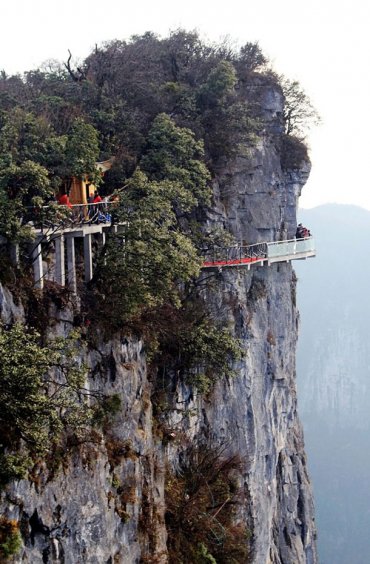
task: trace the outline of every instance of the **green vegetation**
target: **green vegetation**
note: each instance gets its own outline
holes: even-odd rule
[[[188,129],[178,127],[172,119],[166,114],[159,114],[154,120],[147,139],[147,146],[143,157],[140,163],[141,168],[151,180],[161,181],[166,180],[177,184],[177,193],[172,193],[171,202],[173,209],[177,205],[180,212],[188,211],[196,206],[210,204],[211,194],[209,183],[211,176],[204,162],[204,146],[202,141],[196,141],[194,133]]]
[[[215,382],[224,377],[231,377],[235,374],[232,368],[233,361],[241,359],[241,350],[240,343],[230,333],[227,329],[218,326],[211,317],[202,301],[192,296],[192,300],[184,299],[181,307],[176,308],[168,304],[143,316],[142,320],[147,341],[151,347],[148,353],[153,367],[157,369],[159,375],[156,393],[161,397],[163,390],[167,389],[168,382],[165,375],[176,374],[188,383],[195,385],[200,392],[205,393],[209,392]]]
[[[14,520],[10,520],[3,516],[0,516],[0,556],[2,559],[6,559],[18,553],[22,546],[22,540],[20,535],[18,522]]]
[[[42,168],[46,182],[31,195],[25,186],[22,205],[35,205],[33,198],[38,197],[47,202],[51,191],[70,175],[80,176],[86,174],[96,181],[94,161],[116,156],[114,167],[107,175],[102,190],[121,186],[128,179],[146,151],[148,142],[155,145],[155,134],[149,132],[160,114],[170,115],[176,125],[192,131],[197,143],[203,139],[205,146],[205,158],[211,169],[220,157],[234,151],[241,144],[251,144],[260,125],[252,113],[246,91],[240,97],[240,87],[252,79],[253,73],[263,71],[266,62],[257,44],[247,44],[238,51],[225,44],[209,45],[202,41],[197,34],[178,30],[163,40],[150,33],[134,37],[129,41],[112,41],[97,49],[74,71],[71,57],[65,65],[55,64],[26,73],[22,76],[9,76],[3,71],[0,76],[0,170],[21,165],[27,161]],[[1,185],[2,196],[12,201],[13,195],[5,178]],[[149,150],[143,170],[147,173],[154,162]],[[169,180],[171,175],[165,170],[165,175]]]
[[[178,30],[163,40],[150,33],[134,37],[129,41],[114,41],[96,49],[78,68],[74,68],[72,57],[63,65],[52,64],[19,77],[0,75],[0,233],[15,241],[29,236],[29,219],[42,204],[50,204],[54,191],[73,176],[88,175],[93,182],[101,181],[101,193],[111,193],[115,188],[119,199],[114,218],[126,224],[126,230],[109,241],[98,261],[94,279],[85,297],[85,314],[95,327],[104,325],[110,331],[128,328],[149,333],[144,320],[164,306],[182,310],[188,287],[198,277],[203,249],[226,237],[206,236],[200,227],[206,207],[211,203],[210,179],[220,160],[252,146],[261,127],[255,105],[251,106],[247,86],[256,74],[264,72],[266,61],[257,44],[247,44],[237,51],[226,44],[208,45],[196,34]],[[114,156],[115,161],[103,180],[96,174],[93,163]],[[196,355],[200,359],[202,347],[208,349],[201,337],[202,324],[197,321],[195,334],[200,342]],[[190,377],[203,387],[204,362],[201,373]],[[51,204],[47,213],[53,218],[59,209]],[[206,353],[212,370],[218,364]],[[229,339],[222,351],[230,351],[232,347]],[[189,336],[187,341],[189,349],[196,346]],[[212,335],[212,323],[207,320],[207,331]],[[227,336],[220,333],[218,347]],[[216,346],[216,330],[210,340]]]
[[[183,453],[183,463],[176,473],[168,472],[165,491],[166,507],[166,523],[168,535],[167,547],[170,561],[174,563],[191,562],[197,564],[216,563],[227,564],[250,563],[249,543],[250,533],[238,516],[238,508],[247,502],[238,481],[240,473],[240,461],[237,456],[226,456],[223,448],[211,448],[205,444]]]
[[[197,308],[191,307],[194,297],[189,301],[189,291],[199,272],[202,258],[198,249],[221,239],[219,234],[200,235],[195,212],[210,201],[209,173],[202,160],[204,153],[203,144],[195,139],[191,131],[177,126],[166,114],[160,114],[154,121],[148,136],[147,148],[141,162],[142,170],[138,167],[120,194],[120,203],[115,213],[120,222],[125,225],[124,230],[109,241],[97,267],[89,296],[89,317],[110,332],[124,327],[139,330],[145,334],[153,366],[161,373],[172,371],[196,386],[199,391],[208,392],[216,379],[232,373],[230,366],[233,360],[240,356],[240,347],[226,329],[216,328],[201,302],[197,301]]]
[[[176,377],[207,394],[216,380],[233,374],[233,362],[240,358],[240,345],[226,329],[219,328],[207,311],[196,285],[204,251],[231,239],[225,230],[210,234],[205,227],[206,212],[212,201],[211,180],[226,159],[239,154],[246,156],[264,129],[255,85],[272,84],[285,89],[287,103],[285,115],[286,133],[282,148],[282,163],[285,168],[297,166],[303,158],[292,135],[301,135],[303,120],[313,119],[312,108],[296,83],[284,83],[270,71],[258,44],[248,43],[237,50],[226,43],[215,45],[204,43],[197,34],[178,30],[162,40],[150,32],[127,41],[111,41],[96,49],[75,69],[71,55],[64,64],[52,64],[17,77],[0,72],[0,235],[13,242],[29,240],[32,221],[47,204],[46,218],[59,221],[63,212],[53,199],[61,186],[68,188],[73,177],[85,178],[99,186],[102,195],[115,193],[116,203],[112,209],[114,221],[121,224],[116,235],[108,238],[103,250],[96,253],[94,278],[83,293],[81,319],[88,320],[87,338],[91,342],[95,334],[127,331],[144,337],[154,379],[154,394],[166,391]],[[57,307],[69,301],[68,291],[47,287],[39,294],[20,284],[21,272],[26,280],[28,270],[6,268],[0,279],[16,289],[19,299],[24,302],[29,330],[22,326],[0,327],[0,380],[1,484],[24,475],[32,457],[45,455],[52,447],[57,449],[63,435],[84,433],[96,423],[105,428],[120,406],[117,398],[90,397],[83,388],[84,368],[75,364],[76,336],[46,342],[32,327],[44,332],[47,325],[51,300]],[[217,556],[201,538],[197,549],[206,562]],[[102,178],[94,163],[113,157],[113,166]]]
[[[94,161],[115,157],[114,165],[101,183],[101,191],[111,192],[113,188],[121,188],[132,175],[138,164],[151,180],[178,180],[178,167],[188,171],[183,181],[185,188],[206,164],[213,174],[221,160],[241,152],[247,153],[263,129],[256,86],[262,81],[283,88],[286,99],[284,119],[287,134],[302,137],[305,124],[317,121],[317,114],[298,83],[279,77],[268,69],[266,60],[257,43],[247,43],[237,50],[226,42],[217,45],[204,42],[196,33],[179,29],[162,39],[151,33],[133,37],[128,41],[115,40],[98,47],[75,69],[71,55],[66,63],[54,63],[18,76],[9,76],[3,71],[0,78],[0,233],[12,238],[20,236],[29,219],[25,209],[50,202],[55,190],[72,176],[87,175],[94,183],[101,180],[94,167]],[[195,170],[185,155],[186,167],[175,145],[187,136],[193,137],[193,148],[199,150]],[[176,126],[182,129],[177,141],[170,130]],[[167,149],[163,144],[163,134],[168,135]],[[210,200],[200,200],[201,206]]]
[[[179,284],[188,282],[198,275],[202,259],[197,252],[192,231],[191,215],[198,206],[210,201],[209,172],[200,159],[203,155],[203,144],[195,140],[191,131],[178,127],[166,114],[160,114],[154,121],[148,137],[147,150],[142,160],[143,173],[138,167],[120,194],[119,208],[115,210],[116,217],[125,226],[124,231],[109,241],[98,265],[93,284],[91,315],[101,319],[111,328],[117,329],[143,312],[170,303],[180,306]]]
[[[95,163],[99,154],[98,133],[92,125],[85,123],[81,116],[72,120],[70,129],[66,135],[57,135],[50,123],[41,115],[37,115],[20,107],[16,106],[7,112],[0,113],[0,233],[12,241],[30,238],[29,221],[34,218],[34,213],[39,213],[42,205],[52,203],[55,194],[63,180],[76,176],[89,175],[93,181],[97,179]],[[62,212],[52,204],[47,212],[47,218],[51,220]]]
[[[37,450],[42,450],[50,435],[54,437],[60,433],[63,418],[66,425],[71,417],[71,409],[76,401],[75,396],[81,388],[84,378],[84,369],[78,366],[72,357],[76,350],[72,348],[73,339],[51,341],[47,347],[40,346],[38,340],[39,336],[34,332],[27,333],[22,325],[17,324],[9,329],[0,328],[0,353],[2,360],[0,370],[0,413],[0,422],[2,429],[2,435],[9,434],[15,439],[21,439]],[[53,367],[61,371],[59,383],[57,378],[45,380],[45,376]],[[42,393],[47,383],[53,384],[49,395]]]
[[[281,165],[283,170],[295,169],[299,169],[304,161],[309,162],[308,151],[306,144],[302,140],[295,136],[286,134],[282,137],[281,154]]]
[[[0,368],[0,432],[1,436],[0,465],[0,481],[2,486],[10,480],[23,478],[33,456],[44,456],[61,441],[64,434],[73,434],[77,439],[84,437],[97,417],[117,411],[117,397],[105,398],[99,394],[95,396],[83,388],[86,370],[84,366],[80,366],[75,359],[77,355],[77,335],[72,333],[67,339],[57,338],[43,346],[37,333],[18,324],[10,328],[0,327],[0,353],[2,360]]]

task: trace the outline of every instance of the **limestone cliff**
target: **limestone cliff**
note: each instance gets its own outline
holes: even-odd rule
[[[295,304],[295,275],[289,263],[245,269],[237,268],[215,273],[212,291],[206,289],[203,296],[214,315],[242,341],[245,355],[236,367],[237,375],[226,381],[219,381],[208,397],[202,397],[189,387],[178,385],[170,410],[165,415],[166,428],[171,432],[171,441],[158,434],[153,421],[151,396],[152,384],[147,372],[144,344],[140,341],[126,338],[97,343],[94,349],[81,349],[81,356],[91,369],[89,387],[119,394],[123,406],[112,428],[101,443],[87,443],[63,453],[62,462],[55,461],[53,470],[40,463],[29,480],[22,480],[7,487],[2,496],[1,511],[11,518],[20,520],[25,545],[15,562],[116,563],[167,562],[164,488],[165,468],[177,466],[184,446],[201,439],[223,445],[231,453],[238,452],[242,461],[241,478],[247,501],[240,514],[252,531],[253,562],[257,564],[278,563],[316,563],[315,534],[312,496],[306,469],[302,432],[298,417],[295,381],[295,352],[298,320]],[[250,153],[222,166],[214,182],[214,206],[207,219],[207,224],[225,226],[238,240],[248,243],[292,237],[295,231],[297,198],[309,172],[309,164],[305,162],[300,170],[282,171],[280,159],[281,116],[283,100],[279,90],[260,84],[260,96],[267,126],[258,144]],[[16,310],[11,297],[5,289],[1,294],[0,303],[3,317],[12,316]],[[72,320],[64,314],[55,330],[68,333]]]

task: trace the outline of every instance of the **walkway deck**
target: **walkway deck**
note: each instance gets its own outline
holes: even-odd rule
[[[84,270],[84,276],[85,282],[89,282],[93,276],[93,261],[92,238],[94,237],[100,246],[104,246],[107,233],[116,232],[119,226],[111,224],[111,216],[102,205],[91,205],[75,206],[71,214],[58,225],[34,225],[35,238],[32,250],[32,257],[35,287],[43,289],[45,276],[42,255],[42,246],[52,241],[55,246],[55,268],[54,281],[63,286],[68,285],[71,290],[76,293],[77,289],[77,284],[75,250],[75,238],[83,238]],[[313,237],[274,242],[267,242],[246,246],[236,246],[219,249],[205,255],[202,269],[221,269],[231,267],[246,267],[249,271],[252,265],[270,265],[277,262],[286,262],[299,259],[305,259],[316,255]]]
[[[297,239],[274,242],[268,242],[247,246],[235,246],[222,249],[207,256],[203,264],[203,269],[210,268],[214,268],[221,269],[225,267],[246,267],[250,269],[252,265],[270,265],[277,262],[287,262],[292,260],[307,259],[316,255],[315,245],[313,237],[309,237],[302,239]]]

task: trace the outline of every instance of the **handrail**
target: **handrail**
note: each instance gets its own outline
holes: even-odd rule
[[[257,262],[263,263],[265,261],[272,262],[276,262],[280,260],[288,260],[293,257],[312,256],[315,254],[315,244],[312,236],[301,239],[293,239],[282,241],[266,242],[250,245],[235,245],[231,247],[224,247],[210,251],[206,251],[204,257],[203,268],[207,268],[229,266],[235,266]]]
[[[35,229],[40,229],[41,231],[59,226],[64,229],[80,227],[84,225],[104,223],[110,225],[112,220],[111,208],[118,204],[115,202],[102,202],[96,203],[85,203],[65,205],[65,204],[46,205],[39,208],[35,207],[28,207],[33,213],[28,215]],[[58,218],[58,209],[63,213]]]
[[[204,250],[202,268],[220,268],[227,266],[249,265],[254,262],[262,264],[266,261],[269,265],[275,262],[287,261],[297,258],[306,258],[315,255],[315,246],[313,236],[279,241],[263,242],[250,245],[235,245]],[[55,231],[69,229],[74,230],[91,224],[105,224],[109,227],[112,223],[111,209],[117,206],[117,201],[105,201],[93,203],[65,204],[46,205],[39,208],[35,207],[28,207],[27,210],[34,213],[29,215],[29,222],[35,229],[40,231],[43,235],[51,230]],[[63,213],[58,216],[58,209]]]
[[[204,264],[209,265],[216,263],[223,263],[233,261],[243,261],[246,259],[256,259],[257,257],[266,256],[267,252],[267,246],[265,242],[252,245],[236,245],[229,247],[216,248],[211,251],[206,251],[204,257],[205,261]]]
[[[278,246],[287,243],[295,243],[298,241],[305,239],[312,239],[312,237],[308,237],[300,239],[295,238],[287,240],[277,241],[270,242],[266,243],[267,245],[272,246]]]
[[[315,246],[313,237],[309,237],[301,238],[282,241],[271,242],[267,244],[268,250],[267,254],[269,259],[291,255],[295,255],[303,253],[313,253],[315,250]]]

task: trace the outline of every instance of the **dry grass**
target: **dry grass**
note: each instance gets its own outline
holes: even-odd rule
[[[220,564],[232,564],[241,563],[246,564],[250,561],[248,541],[250,534],[245,524],[238,521],[238,507],[247,502],[237,480],[240,469],[240,459],[236,456],[224,456],[222,449],[202,446],[188,451],[181,469],[175,474],[168,474],[166,485],[166,521],[168,536],[168,545],[169,561],[173,564],[188,563],[216,562]]]

